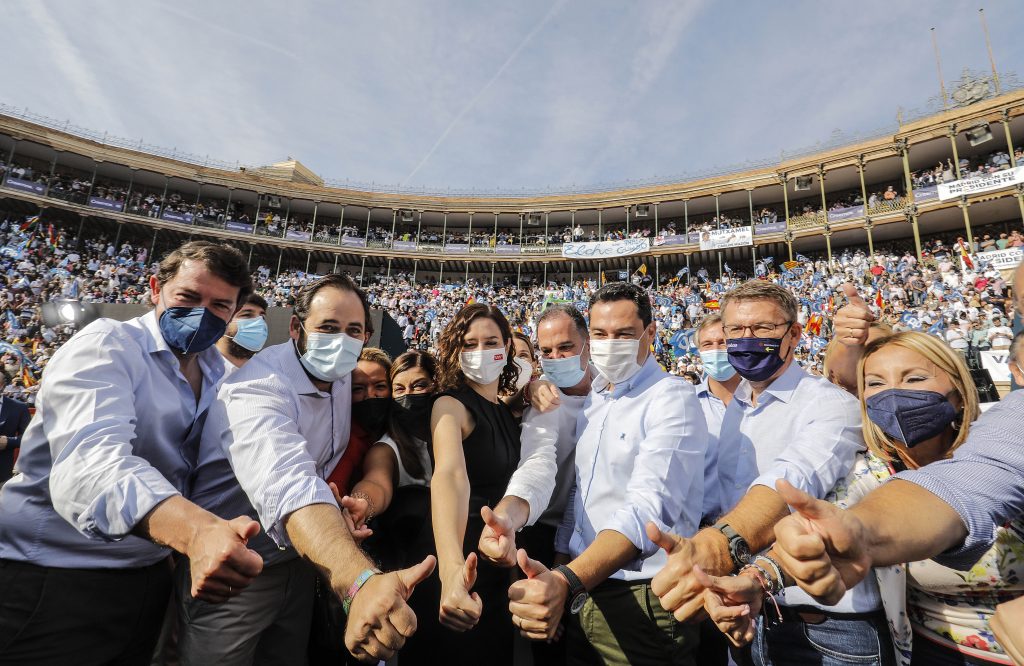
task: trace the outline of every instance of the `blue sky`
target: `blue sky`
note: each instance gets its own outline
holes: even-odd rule
[[[937,28],[946,81],[957,79],[963,67],[989,71],[977,8],[985,6],[998,69],[1024,75],[1024,4],[1018,0],[803,2],[680,0],[576,0],[503,2],[407,0],[335,2],[329,0],[243,1],[48,0],[4,4],[4,64],[0,69],[0,102],[117,135],[244,164],[266,164],[292,155],[326,178],[410,187],[504,190],[609,186],[686,174],[762,159],[831,139],[836,129],[850,136],[893,125],[898,107],[923,109],[938,89],[929,27]]]

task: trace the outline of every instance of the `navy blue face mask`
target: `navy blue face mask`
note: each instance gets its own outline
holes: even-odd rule
[[[956,409],[943,394],[933,391],[902,389],[894,389],[885,390],[866,399],[866,409],[869,419],[887,435],[904,443],[909,449],[943,432],[957,417]]]
[[[741,377],[751,381],[765,381],[779,370],[786,361],[780,354],[781,346],[786,335],[780,338],[769,338],[747,337],[730,339],[726,341],[729,362]]]
[[[227,327],[227,323],[204,307],[193,307],[179,306],[166,308],[159,318],[159,329],[164,339],[173,350],[181,354],[194,354],[206,350],[222,337]]]

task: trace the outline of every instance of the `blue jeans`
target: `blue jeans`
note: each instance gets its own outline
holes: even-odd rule
[[[758,620],[757,633],[752,646],[752,661],[758,666],[846,666],[852,664],[871,666],[893,666],[895,662],[894,651],[886,620],[880,611],[876,616],[865,619],[844,619],[829,617],[819,623],[808,623],[792,615],[780,624],[771,620],[766,621],[763,615]],[[773,617],[773,609],[768,609],[768,618]]]

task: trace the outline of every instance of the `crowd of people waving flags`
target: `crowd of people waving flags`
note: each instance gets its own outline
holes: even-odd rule
[[[108,663],[255,664],[397,663],[402,664],[947,664],[1019,662],[1024,645],[1021,571],[1024,561],[1024,396],[1019,389],[982,406],[967,355],[943,331],[1008,325],[1024,305],[997,270],[954,263],[955,249],[925,268],[908,254],[875,261],[853,253],[834,266],[802,257],[776,271],[765,258],[751,280],[729,271],[718,280],[699,274],[645,287],[642,280],[517,292],[512,287],[471,295],[376,283],[363,290],[347,275],[334,273],[293,283],[288,340],[267,346],[267,292],[258,295],[245,259],[235,247],[195,240],[171,251],[145,279],[146,314],[126,321],[100,319],[79,330],[48,356],[11,478],[0,487],[0,664]],[[383,307],[412,325],[411,348],[395,358],[366,344],[373,335],[370,307]],[[996,331],[989,346],[1003,349],[1016,386],[1024,385],[1024,337]],[[459,306],[426,319],[425,311],[462,300]]]

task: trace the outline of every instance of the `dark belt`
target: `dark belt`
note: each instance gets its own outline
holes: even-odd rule
[[[866,621],[877,620],[886,621],[885,611],[880,609],[875,611],[856,613],[848,613],[828,611],[812,606],[779,606],[783,621],[798,622],[809,624],[820,624],[828,620],[841,620],[852,621],[857,620]],[[773,613],[769,612],[769,616]]]

